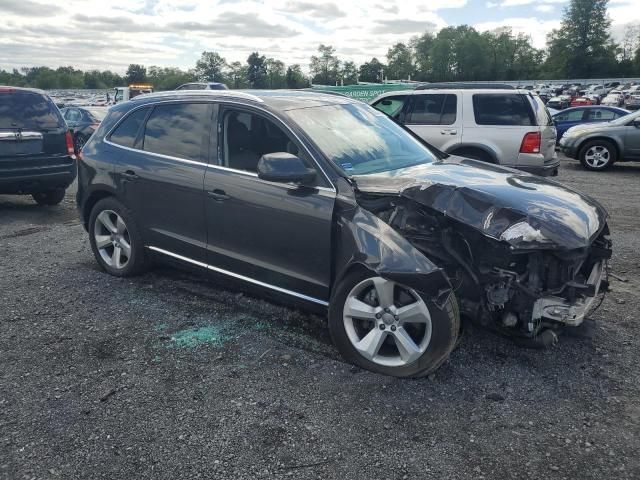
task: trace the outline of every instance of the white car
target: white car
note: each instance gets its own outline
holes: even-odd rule
[[[559,161],[555,150],[556,129],[545,105],[539,97],[526,90],[487,87],[480,88],[476,83],[467,85],[442,83],[425,85],[414,90],[385,92],[370,102],[372,106],[390,116],[430,144],[447,153],[515,168],[544,176],[557,176]]]
[[[623,94],[619,91],[611,91],[607,96],[602,99],[601,103],[602,105],[618,107],[622,106],[624,103],[624,98]]]

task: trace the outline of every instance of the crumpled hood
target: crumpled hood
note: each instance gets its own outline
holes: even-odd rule
[[[512,169],[450,155],[446,160],[378,174],[354,176],[358,191],[364,193],[397,195],[410,199],[435,210],[448,217],[470,226],[495,239],[500,239],[503,232],[516,223],[526,221],[559,248],[574,249],[588,246],[605,226],[608,215],[604,208],[596,201],[554,181]]]

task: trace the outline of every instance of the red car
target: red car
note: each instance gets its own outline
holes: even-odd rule
[[[593,105],[594,103],[590,98],[584,97],[575,97],[571,102],[570,106],[573,107],[584,106]]]

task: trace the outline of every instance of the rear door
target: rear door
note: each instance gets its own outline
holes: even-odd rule
[[[126,205],[133,211],[144,230],[144,237],[147,245],[168,255],[176,255],[200,262],[206,262],[206,232],[204,220],[203,182],[208,159],[211,126],[212,105],[204,102],[174,102],[145,107],[131,112],[115,129],[107,141],[124,147],[115,166],[116,180],[123,195]]]
[[[73,160],[68,155],[65,136],[67,127],[56,105],[45,95],[36,92],[24,91],[0,87],[0,176],[5,178],[27,174],[28,169],[72,164]]]
[[[459,99],[459,94],[454,92],[420,93],[416,92],[409,97],[408,104],[403,112],[404,118],[403,123],[410,129],[427,142],[444,151],[449,151],[461,142],[463,133],[462,112],[462,103]]]
[[[579,124],[583,123],[583,118],[585,117],[586,111],[583,109],[570,109],[558,114],[553,117],[554,122],[556,126],[558,141],[566,131],[570,128]]]

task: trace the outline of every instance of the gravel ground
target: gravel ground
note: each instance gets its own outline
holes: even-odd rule
[[[612,280],[613,291],[593,317],[593,328],[562,337],[557,347],[544,351],[526,350],[481,329],[468,329],[458,349],[435,375],[423,380],[399,380],[365,372],[344,363],[330,343],[324,319],[231,288],[228,283],[165,267],[134,279],[116,279],[99,271],[90,251],[87,236],[77,219],[71,190],[62,206],[39,208],[28,198],[0,196],[0,479],[174,479],[178,478],[467,479],[640,479],[639,329],[636,316],[640,305],[640,164],[622,164],[605,173],[586,173],[573,161],[565,160],[559,180],[597,198],[609,209],[615,249],[612,270],[627,281]]]

